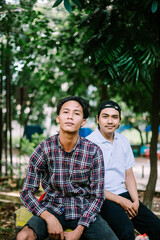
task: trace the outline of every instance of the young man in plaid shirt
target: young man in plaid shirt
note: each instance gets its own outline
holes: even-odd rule
[[[84,99],[76,96],[70,96],[59,101],[57,105],[57,116],[56,120],[60,127],[59,134],[50,137],[39,144],[31,156],[26,177],[21,195],[21,201],[34,215],[28,222],[24,228],[17,234],[16,240],[33,240],[37,239],[41,240],[50,237],[50,239],[71,240],[85,239],[104,240],[117,240],[117,238],[106,222],[102,218],[99,214],[104,198],[104,167],[102,153],[98,146],[79,136],[79,129],[84,125],[89,114],[88,110],[89,106]],[[39,188],[40,180],[45,193],[43,200],[39,202],[33,193]],[[69,232],[65,232],[66,227],[73,230]]]

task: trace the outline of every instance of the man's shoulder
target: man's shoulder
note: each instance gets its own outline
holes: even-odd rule
[[[97,129],[95,130],[90,134],[87,136],[86,135],[86,139],[87,139],[92,142],[93,139],[96,138],[97,138]]]
[[[42,146],[46,145],[49,146],[51,144],[56,145],[58,140],[58,134],[51,136],[45,139],[41,142],[40,142],[38,146]]]
[[[130,145],[129,141],[127,137],[120,133],[116,132],[116,133],[115,137],[124,144],[129,145]]]
[[[85,144],[92,146],[98,146],[96,144],[91,141],[88,137],[89,136],[91,135],[89,135],[87,136],[84,138],[85,137],[80,137],[81,141]]]
[[[115,135],[116,137],[126,141],[128,141],[128,138],[122,134],[118,132],[115,132]]]
[[[84,145],[88,145],[88,147],[93,148],[97,149],[95,150],[100,149],[98,145],[90,140],[88,137],[89,136],[92,134],[91,132],[91,134],[87,136],[84,138],[85,137],[80,137],[82,142]]]
[[[91,134],[86,137],[86,138],[92,142],[93,142],[99,146],[103,143],[107,141],[106,140],[102,134],[100,132],[98,128],[96,128]]]

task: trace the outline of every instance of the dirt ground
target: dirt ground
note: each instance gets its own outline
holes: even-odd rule
[[[15,227],[14,214],[15,210],[17,210],[19,208],[19,204],[7,203],[0,202],[0,239],[3,240],[12,240],[14,238],[15,234]]]
[[[15,234],[15,227],[14,212],[19,208],[20,204],[10,203],[0,202],[0,240],[11,240],[14,238]],[[154,197],[152,210],[156,213],[160,213],[160,194],[156,194],[156,196]],[[143,197],[144,192],[141,192],[139,194],[141,200]]]

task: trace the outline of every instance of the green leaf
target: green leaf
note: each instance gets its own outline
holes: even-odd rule
[[[73,3],[76,3],[74,4],[81,8],[82,6],[80,1],[78,0],[72,0]]]
[[[136,76],[136,81],[138,81],[139,77],[139,69],[137,69]]]
[[[53,7],[53,8],[58,6],[63,0],[57,0],[52,7]]]
[[[64,6],[66,10],[67,10],[70,14],[72,10],[69,0],[64,0]]]
[[[158,7],[158,1],[157,0],[153,0],[152,7],[151,6],[152,13],[155,13],[157,11]]]

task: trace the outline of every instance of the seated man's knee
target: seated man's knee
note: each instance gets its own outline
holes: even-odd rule
[[[134,229],[130,228],[126,228],[118,234],[118,238],[121,240],[134,240],[135,238],[135,236]]]
[[[16,240],[36,240],[37,238],[36,234],[35,233],[32,229],[27,226],[26,226],[21,230],[20,231],[17,235]]]

